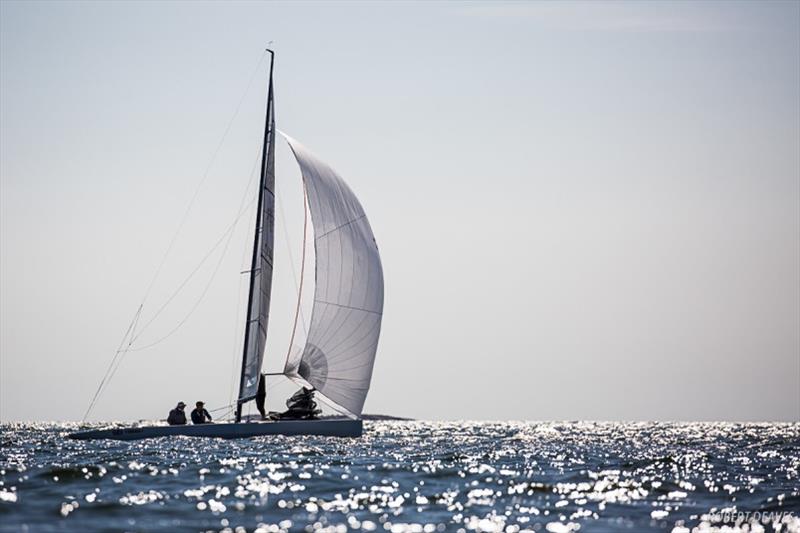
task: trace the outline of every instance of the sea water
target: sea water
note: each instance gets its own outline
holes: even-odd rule
[[[800,423],[449,422],[365,422],[365,435],[358,439],[315,437],[268,437],[234,440],[176,437],[127,442],[67,440],[66,434],[79,428],[78,424],[5,424],[0,427],[0,531],[260,531],[404,531],[432,533],[446,531],[564,532],[571,531],[800,531]]]

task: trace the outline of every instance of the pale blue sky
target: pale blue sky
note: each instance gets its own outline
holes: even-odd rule
[[[269,41],[275,41],[277,125],[317,153],[349,180],[368,213],[382,253],[387,284],[384,327],[366,411],[435,419],[800,419],[800,4],[796,2],[351,3],[1,2],[0,12],[0,419],[80,419]],[[239,225],[210,290],[188,322],[157,348],[128,354],[94,414],[99,419],[161,417],[178,400],[226,404],[241,341],[235,322],[250,220]],[[266,72],[261,64],[143,314],[150,317],[231,223],[247,186],[260,141]],[[276,291],[267,368],[279,368],[292,318],[293,283],[282,230],[278,228]],[[172,329],[197,300],[217,261],[216,255],[142,337],[153,341]],[[282,144],[277,169],[297,263],[298,174]],[[284,386],[270,398],[277,408],[290,390]]]

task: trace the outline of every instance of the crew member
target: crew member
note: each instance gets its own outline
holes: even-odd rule
[[[267,416],[265,408],[266,390],[266,376],[263,374],[261,374],[259,380],[258,387],[255,399],[256,405],[259,412],[263,421]]]
[[[204,407],[204,402],[198,401],[196,403],[196,407],[191,413],[191,417],[193,424],[200,424],[212,422],[212,418],[208,411]]]
[[[169,425],[185,425],[187,421],[185,413],[185,408],[186,404],[182,401],[177,404],[175,408],[170,411],[168,416],[167,421]]]

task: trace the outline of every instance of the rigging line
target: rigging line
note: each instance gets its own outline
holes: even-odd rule
[[[223,242],[229,243],[238,222],[247,210],[242,210],[237,216],[232,223],[220,237],[192,271],[183,281],[167,300],[145,324],[140,330],[138,334],[132,339],[131,344],[140,338],[148,326],[150,326],[156,319],[183,289]],[[130,351],[137,351],[145,348],[137,348]],[[216,270],[215,268],[214,275],[219,267],[219,262]],[[253,203],[252,199],[246,207]],[[224,249],[227,250],[227,243]],[[221,257],[224,258],[224,251]],[[204,290],[201,300],[205,292]]]
[[[306,249],[307,224],[308,220],[307,197],[304,182],[303,189],[304,194],[303,197],[304,200],[303,205],[304,218],[303,229],[303,243],[301,259],[300,279],[298,291],[297,305],[295,315],[292,331],[287,350],[286,361],[284,368],[288,365],[290,355],[296,332],[298,318],[301,314],[302,288],[303,288],[305,264]],[[306,332],[304,322],[304,333]]]
[[[300,299],[300,293],[302,286],[302,264],[301,267],[301,278],[298,284],[297,274],[294,268],[294,263],[291,248],[291,240],[288,233],[286,219],[284,215],[282,207],[283,201],[280,195],[280,190],[276,187],[277,192],[279,196],[277,204],[279,216],[281,219],[281,225],[283,229],[285,239],[295,288],[298,292],[298,302]],[[302,261],[304,261],[306,248],[306,237],[307,217],[306,204],[307,200],[305,186],[303,182],[304,229],[303,228],[303,235]],[[298,308],[300,311],[301,325],[305,334],[307,330],[305,322],[304,314],[298,303]],[[297,317],[295,317],[295,324],[296,326]]]
[[[106,385],[101,393],[101,396],[115,375],[121,364],[125,356],[128,352],[133,341],[131,340],[124,349],[120,352],[120,356],[117,361],[116,364],[112,370]]]
[[[231,359],[232,364],[230,378],[229,402],[234,403],[233,399],[236,380],[236,364],[238,359],[239,347],[239,337],[242,302],[243,284],[244,278],[239,276],[237,296],[236,316],[234,326],[234,338],[233,349]],[[243,249],[242,257],[240,261],[240,265],[246,264],[249,247],[246,245]],[[241,329],[243,334],[245,334],[246,324],[242,324]],[[254,216],[258,216],[258,213],[254,213]]]
[[[320,401],[339,414],[349,418],[354,413],[351,413],[326,396],[312,384],[300,376],[295,377],[293,376],[287,376],[287,378],[297,385],[304,387],[309,384],[319,394],[316,396]]]
[[[143,304],[141,304],[140,307],[140,312],[136,315],[131,328],[131,335],[130,333],[131,338],[135,337],[136,333],[136,327],[141,316],[141,309],[143,308]]]
[[[116,373],[124,359],[125,355],[131,352],[141,351],[156,345],[162,342],[174,334],[191,316],[199,306],[210,287],[214,279],[225,256],[230,240],[230,236],[212,275],[202,293],[188,314],[179,322],[177,326],[164,336],[154,342],[143,347],[132,348],[131,347],[138,337],[138,335],[130,340],[124,350],[121,351],[121,355],[118,360],[109,377],[108,384]],[[234,234],[231,231],[230,235]]]
[[[130,350],[135,338],[131,338],[128,342],[127,346],[120,352],[120,357],[117,359],[116,364],[113,368],[106,383],[106,387],[108,386],[119,368],[125,357]],[[101,392],[101,396],[104,389],[105,391],[105,387]]]
[[[189,319],[199,306],[207,293],[221,266],[231,242],[237,226],[240,220],[254,200],[252,198],[249,203],[245,204],[248,194],[253,182],[258,161],[257,156],[250,173],[250,177],[240,202],[237,215],[227,232],[227,238],[225,245],[213,272],[202,292],[191,309],[184,317],[169,333],[157,340],[145,346],[126,350],[129,351],[140,351],[151,347],[164,341],[174,333]],[[145,328],[157,318],[158,312],[142,329],[137,335],[132,337],[132,342],[138,339]],[[180,291],[181,287],[176,292],[170,299],[171,300]],[[169,299],[159,311],[159,312],[169,303]],[[219,243],[219,241],[208,255],[210,256],[214,249]],[[225,233],[221,239],[225,239]]]
[[[255,174],[255,164],[254,164],[249,181],[246,187],[245,192],[240,202],[239,211],[234,221],[192,272],[181,285],[150,320],[140,329],[139,333],[131,337],[127,345],[116,354],[109,367],[110,373],[106,382],[106,386],[116,373],[127,353],[134,351],[140,351],[153,346],[165,340],[177,331],[190,317],[199,306],[210,287],[218,271],[225,256],[237,224],[254,200],[244,205]],[[145,330],[177,295],[205,262],[213,253],[227,235],[227,242],[214,270],[201,295],[187,315],[182,319],[176,327],[165,336],[147,346],[136,348],[131,348],[134,342],[143,334]],[[137,317],[134,327],[138,321]]]
[[[225,140],[234,122],[238,115],[242,105],[267,53],[265,50],[261,56],[255,69],[254,70],[229,122],[206,167],[201,179],[196,188],[172,238],[148,286],[142,299],[142,304],[144,304],[152,289],[183,227],[203,185],[207,179],[211,168],[216,159]]]
[[[206,180],[210,170],[240,110],[242,105],[268,51],[264,51],[260,57],[257,65],[252,74],[244,91],[212,157],[208,164],[201,180],[198,184],[183,216],[145,292],[133,321],[138,321],[138,317],[171,251],[203,184]],[[132,322],[122,339],[119,347],[115,353],[97,390],[84,416],[84,420],[88,415],[97,399],[115,362],[119,356],[126,339],[131,332],[134,322]]]
[[[220,411],[227,409],[229,409],[233,406],[230,404],[213,409],[210,409],[209,412],[212,413]]]
[[[115,354],[100,383],[83,416],[82,421],[85,421],[94,406],[104,384],[108,378],[109,372],[114,362],[119,355],[124,345],[126,340],[134,327],[142,310],[143,305],[140,304],[125,333]]]
[[[202,302],[213,282],[225,258],[231,241],[235,231],[230,231],[226,242],[222,252],[212,274],[202,292],[191,309],[177,325],[168,333],[152,343],[139,347],[128,350],[133,352],[140,351],[150,348],[162,342],[173,335],[193,314]],[[137,336],[133,338],[134,342],[139,337]]]
[[[320,401],[339,414],[344,416],[350,418],[351,413],[337,404],[332,400],[326,397],[324,394],[317,390],[319,394],[318,397]]]

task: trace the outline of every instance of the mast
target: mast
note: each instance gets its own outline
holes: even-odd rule
[[[250,335],[248,330],[253,322],[259,320],[258,314],[254,319],[253,314],[253,305],[256,276],[261,274],[257,271],[259,260],[261,235],[264,230],[263,225],[263,205],[267,182],[269,150],[274,132],[272,127],[274,122],[273,113],[273,80],[274,52],[269,49],[265,50],[270,54],[270,65],[265,124],[262,152],[261,171],[254,236],[251,264],[247,311],[240,379],[239,395],[237,401],[235,421],[240,423],[243,403],[248,400],[242,400],[242,392],[245,387],[245,381]],[[267,223],[275,223],[271,218]]]

